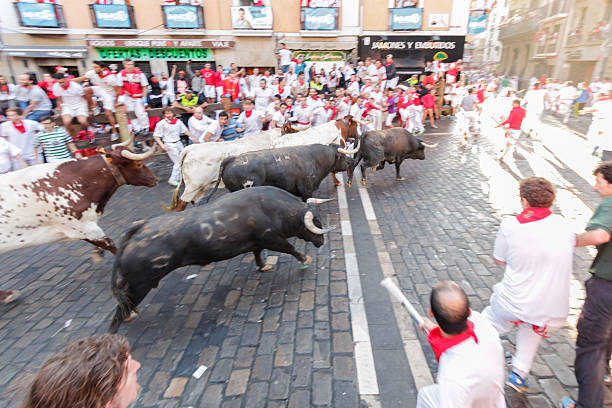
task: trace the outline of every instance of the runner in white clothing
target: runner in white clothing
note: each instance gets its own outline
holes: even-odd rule
[[[243,102],[243,112],[241,112],[236,122],[237,125],[242,125],[242,129],[235,130],[239,133],[244,131],[244,137],[245,137],[258,132],[261,131],[263,123],[266,119],[266,116],[264,112],[253,109],[253,103],[248,99]]]
[[[204,142],[204,135],[207,129],[213,120],[208,117],[204,114],[203,108],[199,106],[200,107],[195,108],[194,113],[188,120],[188,128],[193,137],[198,140],[199,144]]]
[[[211,122],[206,131],[204,135],[204,142],[213,142],[222,141],[221,137],[224,127],[228,125],[229,121],[229,114],[223,111],[218,114],[218,119]],[[241,130],[237,128],[237,132],[240,132]]]
[[[467,295],[459,285],[451,281],[440,281],[432,288],[429,315],[436,318],[437,324],[426,318],[421,328],[428,334],[427,339],[431,346],[438,361],[438,376],[435,384],[421,388],[418,393],[416,408],[505,408],[504,389],[504,370],[505,362],[503,348],[498,334],[494,327],[479,313],[471,310]]]
[[[334,118],[336,111],[333,106],[333,99],[327,99],[324,106],[319,106],[313,110],[313,126],[318,126],[328,122]]]
[[[252,94],[255,100],[255,110],[266,111],[271,100],[274,95],[273,89],[269,88],[266,80],[262,78],[260,81],[260,87],[253,89]]]
[[[536,82],[532,88],[526,92],[524,99],[526,103],[526,116],[524,121],[523,130],[527,132],[529,137],[536,135],[540,127],[542,114],[544,110],[545,105],[546,91],[539,86],[539,82]]]
[[[270,124],[270,129],[278,128],[282,128],[287,121],[288,121],[289,115],[287,111],[289,106],[284,102],[280,104],[279,110],[274,112]]]
[[[84,76],[72,79],[73,81],[80,82],[88,80],[92,86],[84,89],[85,97],[93,114],[97,114],[97,106],[92,97],[92,94],[102,100],[104,111],[112,130],[111,141],[118,140],[117,126],[114,115],[116,99],[121,91],[121,89],[117,82],[116,75],[111,72],[102,62],[93,62],[93,69],[86,72]]]
[[[506,268],[502,281],[494,286],[489,306],[483,311],[483,315],[490,320],[500,334],[504,334],[517,324],[518,329],[515,354],[512,361],[513,370],[506,383],[519,392],[529,392],[529,383],[527,379],[541,338],[550,330],[559,328],[565,325],[569,309],[569,291],[573,262],[573,252],[576,240],[575,235],[569,223],[559,216],[552,214],[550,208],[555,200],[555,191],[553,186],[548,180],[538,177],[530,177],[520,181],[520,193],[523,212],[517,216],[504,219],[500,226],[495,243],[493,258],[497,264]]]
[[[72,118],[76,117],[83,130],[87,130],[89,124],[87,119],[88,115],[88,111],[83,89],[81,85],[66,78],[63,73],[58,72],[52,76],[56,81],[52,88],[53,93],[57,98],[57,104],[61,109],[62,123],[74,140],[79,131],[72,126]]]
[[[27,165],[31,166],[41,162],[40,158],[36,155],[34,148],[36,139],[36,133],[44,131],[44,126],[38,122],[31,120],[23,119],[21,110],[18,108],[10,108],[6,110],[7,120],[0,125],[0,131],[1,137],[5,138],[12,144],[19,148],[21,156]],[[17,170],[21,167],[15,166]]]
[[[157,144],[166,152],[173,163],[172,173],[167,183],[173,186],[178,186],[181,176],[180,157],[184,147],[181,141],[180,136],[185,133],[191,139],[193,143],[198,143],[191,134],[182,121],[174,117],[174,111],[167,107],[162,110],[164,117],[156,126],[154,132],[153,137]]]
[[[20,154],[21,150],[19,148],[2,137],[0,137],[0,174],[5,174],[12,170],[13,166],[12,162],[16,159],[18,166],[14,166],[18,168],[24,168],[29,166],[23,159]]]
[[[298,96],[299,101],[298,105],[293,108],[293,115],[291,120],[295,122],[297,127],[300,129],[304,129],[309,127],[312,125],[313,115],[313,108],[309,106],[305,97],[303,96]]]

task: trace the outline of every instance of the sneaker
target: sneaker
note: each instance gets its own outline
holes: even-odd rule
[[[119,139],[119,137],[118,133],[115,132],[111,134],[110,141],[115,141]]]
[[[434,124],[433,126],[432,124],[432,127],[437,129],[438,127],[438,126]]]
[[[178,186],[179,183],[176,181],[172,180],[168,180],[167,183],[170,185],[175,187]]]
[[[575,401],[568,397],[565,397],[560,401],[559,406],[561,408],[574,408],[575,406]]]
[[[10,290],[8,291],[0,291],[3,294],[0,298],[0,303],[6,304],[10,303],[14,301],[20,296],[20,292],[16,290]]]
[[[99,115],[101,112],[101,110],[99,106],[94,106],[92,110],[93,112],[94,117],[95,115]]]
[[[513,371],[506,382],[506,384],[518,392],[525,393],[529,392],[529,381],[521,377]],[[502,161],[502,159],[499,160]]]

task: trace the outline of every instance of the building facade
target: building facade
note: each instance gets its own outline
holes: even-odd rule
[[[424,59],[432,56],[438,51],[447,52],[446,47],[462,50],[467,27],[470,0],[184,0],[177,1],[145,0],[49,0],[45,2],[0,0],[2,35],[1,72],[14,77],[23,72],[32,72],[40,75],[61,64],[75,75],[85,72],[92,61],[99,60],[116,63],[127,57],[132,58],[145,73],[169,73],[173,64],[182,69],[190,59],[194,68],[199,68],[206,62],[228,66],[233,63],[240,67],[277,68],[276,54],[282,41],[296,55],[301,54],[321,68],[341,61],[350,50],[360,46],[364,53],[383,54],[374,52],[367,44],[386,42],[395,43],[404,42],[403,46],[389,46],[384,53],[396,54],[410,69],[424,64]],[[408,42],[419,43],[420,58],[407,59],[414,51],[407,47]],[[459,52],[448,53],[447,60],[456,59]]]

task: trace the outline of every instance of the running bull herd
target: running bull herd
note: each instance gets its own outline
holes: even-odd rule
[[[362,184],[366,185],[366,168],[381,169],[387,163],[395,164],[397,180],[401,180],[400,167],[403,159],[425,159],[424,149],[437,147],[426,144],[403,128],[358,133],[358,123],[349,116],[323,125],[291,133],[276,128],[234,141],[190,145],[182,152],[181,161],[183,192],[179,183],[166,210],[172,213],[137,222],[126,232],[118,249],[97,223],[113,193],[123,184],[152,187],[159,181],[143,161],[155,153],[155,147],[137,155],[127,148],[133,140],[111,146],[111,151],[99,147],[99,155],[82,159],[34,166],[0,176],[0,253],[31,246],[70,240],[84,240],[94,245],[97,253],[107,250],[115,256],[110,288],[118,303],[109,331],[116,332],[122,323],[135,317],[137,307],[151,289],[157,287],[161,279],[174,270],[187,265],[206,265],[252,251],[259,271],[271,269],[262,260],[261,252],[266,249],[292,255],[305,266],[312,260],[295,249],[288,239],[298,237],[320,248],[324,243],[324,234],[332,229],[323,227],[317,205],[329,200],[312,198],[323,179],[330,173],[336,185],[340,185],[334,173],[346,171],[350,188],[354,169],[361,163]],[[222,180],[230,193],[210,201]],[[204,198],[205,204],[185,210],[189,203],[195,204]]]

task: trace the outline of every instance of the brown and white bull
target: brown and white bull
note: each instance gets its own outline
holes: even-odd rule
[[[212,188],[217,180],[222,161],[227,158],[249,152],[284,147],[314,144],[318,143],[328,145],[332,143],[339,143],[343,145],[343,140],[349,137],[356,138],[356,123],[351,121],[347,124],[346,120],[341,119],[294,133],[281,135],[280,129],[276,129],[265,131],[240,139],[227,142],[195,144],[185,148],[181,156],[181,168],[182,174],[181,181],[174,191],[171,204],[163,207],[168,211],[183,211],[190,202],[194,204],[203,198],[207,189]],[[181,185],[184,181],[185,185],[183,193],[179,197]],[[351,123],[355,124],[351,128]]]
[[[142,154],[134,154],[123,145],[117,145],[116,149],[109,151],[99,147],[100,155],[88,157],[84,159],[37,165],[0,176],[0,253],[32,246],[70,240],[85,240],[100,249],[116,253],[116,246],[98,225],[98,221],[102,214],[107,203],[118,187],[125,184],[151,187],[157,185],[158,179],[142,161],[154,153],[154,147]]]

